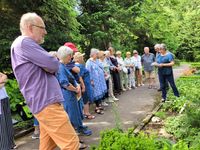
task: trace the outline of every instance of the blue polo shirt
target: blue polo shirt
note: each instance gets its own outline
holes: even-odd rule
[[[163,56],[160,54],[159,53],[156,60],[158,64],[164,63],[162,64],[167,63],[171,63],[169,62],[174,61],[174,57],[172,53],[168,52],[167,51],[166,55]],[[158,68],[158,71],[163,75],[168,75],[172,74],[172,66],[167,66],[169,67],[164,67]]]

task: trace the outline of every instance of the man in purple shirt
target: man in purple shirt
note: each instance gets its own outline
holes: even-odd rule
[[[26,13],[21,17],[20,24],[20,28],[22,35],[15,39],[11,47],[11,55],[12,67],[16,78],[19,84],[20,89],[23,95],[26,100],[26,102],[34,116],[36,117],[39,122],[40,126],[40,150],[50,150],[55,149],[56,145],[62,150],[72,149],[75,150],[79,148],[79,140],[69,120],[68,116],[64,110],[61,104],[63,98],[59,84],[54,74],[59,68],[59,63],[57,59],[49,55],[39,44],[44,43],[44,37],[47,33],[42,18],[35,13]]]

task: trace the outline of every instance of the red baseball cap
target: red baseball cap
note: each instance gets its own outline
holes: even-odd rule
[[[74,46],[76,45],[70,42],[67,42],[63,45],[66,46],[72,49],[74,53],[77,52],[78,52],[78,50],[76,46]]]

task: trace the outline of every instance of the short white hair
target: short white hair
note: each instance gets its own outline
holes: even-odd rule
[[[163,43],[161,45],[160,43],[160,48],[166,51],[167,50],[167,46]]]
[[[62,46],[58,49],[57,53],[57,57],[61,60],[62,60],[68,56],[68,55],[72,55],[73,54],[73,50],[70,48],[66,46]]]
[[[92,48],[90,52],[90,56],[93,56],[94,54],[98,54],[99,50],[95,48]]]
[[[57,52],[55,51],[50,51],[49,54],[54,57],[57,57]]]
[[[160,48],[161,45],[159,44],[155,44],[154,47],[154,49]]]
[[[24,14],[23,14],[20,20],[20,29],[21,33],[25,32],[23,31],[27,29],[28,25],[35,24],[36,24],[36,18],[40,18],[40,16],[35,13],[29,13],[31,12]]]

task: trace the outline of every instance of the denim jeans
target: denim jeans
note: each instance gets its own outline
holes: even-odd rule
[[[39,126],[39,124],[38,120],[34,117],[34,126]]]
[[[158,72],[160,84],[160,87],[162,91],[162,98],[166,100],[167,91],[166,87],[167,89],[166,84],[167,80],[168,81],[172,89],[175,96],[179,97],[179,93],[175,84],[174,80],[173,73],[172,73],[168,75],[163,75],[162,72]]]

